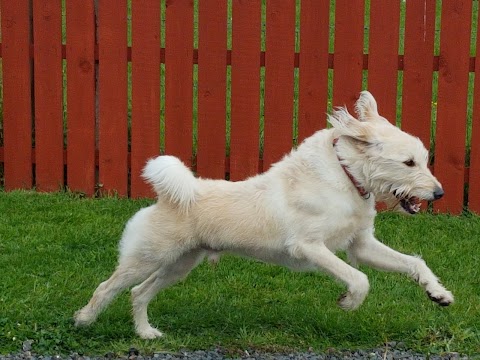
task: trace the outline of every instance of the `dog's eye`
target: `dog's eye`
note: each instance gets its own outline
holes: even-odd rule
[[[414,160],[410,159],[410,160],[404,162],[404,163],[406,166],[411,167],[415,166],[415,164]]]

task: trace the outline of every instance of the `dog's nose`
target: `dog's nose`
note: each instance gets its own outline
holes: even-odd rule
[[[444,193],[443,189],[441,188],[436,188],[433,194],[434,198],[434,200],[437,200],[443,197]]]

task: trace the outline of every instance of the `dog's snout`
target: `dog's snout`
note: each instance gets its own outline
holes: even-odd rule
[[[443,197],[444,193],[443,189],[441,188],[436,188],[434,191],[433,196],[435,201],[436,200],[437,200]]]

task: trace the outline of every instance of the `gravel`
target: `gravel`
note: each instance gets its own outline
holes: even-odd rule
[[[158,352],[148,356],[142,354],[136,349],[132,348],[126,351],[124,355],[116,355],[112,353],[108,353],[101,356],[85,356],[75,353],[66,356],[54,355],[40,355],[33,352],[31,342],[25,340],[21,352],[14,354],[0,355],[0,360],[187,360],[191,359],[200,360],[221,360],[225,359],[248,360],[332,360],[355,359],[380,360],[394,360],[398,359],[407,360],[421,360],[425,359],[436,360],[447,360],[480,359],[480,357],[469,358],[469,357],[455,352],[438,355],[428,355],[416,353],[405,349],[404,344],[400,342],[393,342],[387,343],[384,347],[370,350],[342,351],[331,349],[323,353],[318,353],[313,351],[303,352],[273,353],[260,352],[255,350],[246,350],[233,353],[220,349],[203,351]]]

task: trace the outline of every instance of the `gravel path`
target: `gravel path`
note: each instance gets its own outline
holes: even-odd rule
[[[84,356],[74,353],[68,356],[61,356],[57,355],[51,356],[43,355],[39,355],[32,352],[31,343],[25,342],[23,345],[23,351],[16,354],[0,355],[0,360],[178,360],[221,360],[225,359],[246,360],[331,360],[354,359],[381,360],[421,360],[425,359],[436,360],[449,360],[480,359],[480,355],[477,357],[469,357],[456,353],[451,353],[439,355],[429,355],[420,354],[404,349],[403,343],[392,342],[381,348],[367,350],[347,351],[330,350],[325,353],[307,352],[277,353],[267,353],[247,350],[233,354],[220,349],[205,351],[158,352],[150,356],[145,356],[140,353],[136,349],[132,348],[122,356],[115,356],[112,352],[101,356],[94,357]]]

